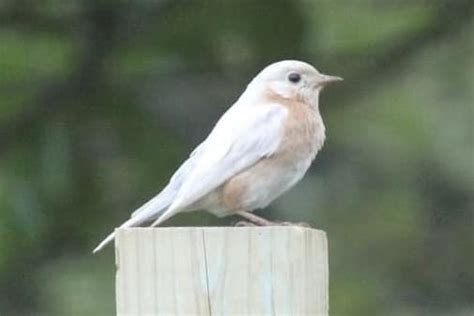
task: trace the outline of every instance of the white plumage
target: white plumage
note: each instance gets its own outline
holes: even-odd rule
[[[156,196],[134,212],[129,220],[119,227],[130,227],[154,220],[153,227],[179,212],[205,209],[219,216],[245,211],[251,211],[265,206],[292,186],[303,177],[324,141],[325,131],[319,112],[318,101],[319,92],[326,83],[340,80],[340,78],[322,75],[310,65],[299,61],[282,61],[268,66],[253,79],[236,103],[230,107],[217,123],[207,138],[194,150],[190,156],[177,170],[166,187]],[[100,250],[114,238],[113,232],[94,249],[94,253]],[[290,81],[290,73],[294,78],[299,77],[298,82]]]

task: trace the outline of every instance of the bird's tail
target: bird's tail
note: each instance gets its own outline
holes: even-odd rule
[[[134,212],[132,214],[131,218],[118,227],[120,228],[134,227],[157,218],[161,216],[172,202],[175,194],[174,190],[170,190],[165,188],[162,192],[153,198],[138,209]],[[115,238],[115,232],[110,233],[93,251],[93,254],[101,250]]]
[[[143,218],[138,216],[136,216],[131,218],[125,222],[121,225],[120,224],[120,228],[124,228],[137,226],[141,224],[147,220]],[[95,253],[101,250],[107,245],[114,240],[115,236],[115,231],[114,231],[105,238],[93,251],[93,253]]]

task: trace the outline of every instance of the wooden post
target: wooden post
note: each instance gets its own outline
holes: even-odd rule
[[[328,315],[328,270],[327,241],[325,232],[307,228],[282,226],[280,227],[264,227],[134,228],[117,230],[116,255],[117,273],[116,277],[117,315],[311,315],[324,316]]]

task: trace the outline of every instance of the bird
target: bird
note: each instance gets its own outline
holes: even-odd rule
[[[322,74],[314,67],[306,62],[295,60],[282,60],[268,65],[253,78],[238,99],[219,119],[206,139],[194,149],[190,155],[175,172],[166,186],[155,196],[132,213],[131,217],[120,226],[120,228],[133,227],[152,222],[151,227],[157,226],[177,213],[201,210],[205,210],[219,217],[231,215],[239,215],[253,225],[264,226],[279,224],[256,215],[252,211],[264,208],[303,178],[316,156],[323,146],[326,136],[325,127],[319,109],[319,95],[325,86],[344,80],[340,77]],[[92,252],[98,252],[114,239],[116,233],[112,231]]]

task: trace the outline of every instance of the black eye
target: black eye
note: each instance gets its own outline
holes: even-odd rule
[[[288,80],[293,83],[298,83],[301,79],[301,78],[300,74],[296,73],[290,73],[288,76]]]

